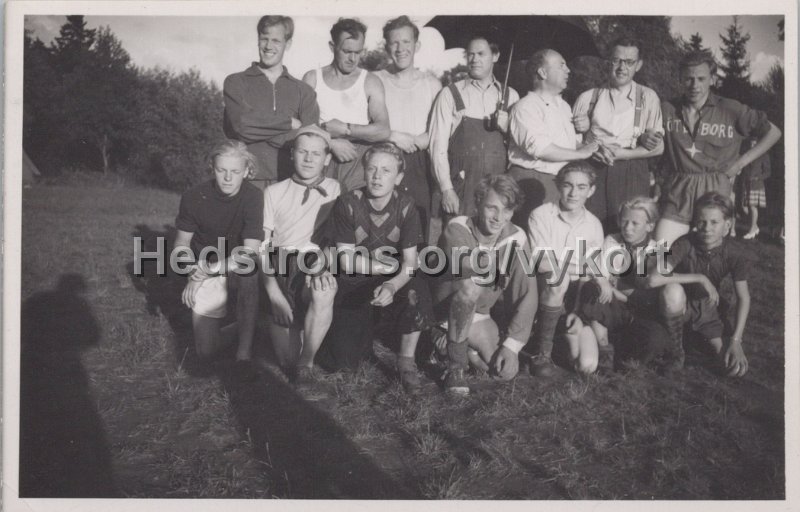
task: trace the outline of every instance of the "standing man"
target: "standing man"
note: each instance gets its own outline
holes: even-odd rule
[[[389,67],[376,73],[383,84],[385,92],[385,98],[391,129],[389,140],[403,150],[405,162],[405,173],[400,187],[413,198],[419,212],[425,241],[428,241],[431,195],[430,159],[426,151],[429,145],[428,120],[434,100],[441,89],[441,82],[430,73],[423,72],[414,67],[415,54],[420,50],[419,29],[407,16],[401,16],[387,22],[383,29],[386,51],[392,61]]]
[[[590,158],[598,149],[598,142],[592,142],[579,147],[569,105],[561,97],[562,90],[566,89],[570,71],[563,57],[556,50],[544,49],[534,53],[528,61],[527,72],[533,83],[532,91],[512,107],[510,117],[509,174],[517,180],[525,196],[525,204],[515,212],[514,222],[520,225],[526,225],[531,211],[544,203],[557,201],[560,195],[556,182],[558,171],[569,162]]]
[[[642,67],[639,44],[631,39],[623,38],[614,42],[608,64],[609,76],[607,85],[585,91],[578,98],[573,108],[574,120],[576,131],[584,134],[584,140],[600,142],[601,148],[595,155],[597,177],[595,193],[587,203],[587,208],[602,221],[607,232],[616,232],[619,207],[629,199],[642,196],[649,197],[650,181],[649,158],[663,154],[663,128],[660,101],[656,93],[651,89],[635,82],[633,77]],[[656,141],[655,147],[649,149],[639,144],[639,137],[646,132]]]
[[[291,46],[294,27],[292,17],[276,16],[262,16],[257,25],[260,62],[255,62],[245,71],[229,75],[224,81],[224,131],[227,137],[244,142],[257,159],[257,169],[251,181],[262,189],[281,178],[288,177],[292,171],[291,167],[284,168],[283,163],[289,163],[288,154],[281,151],[287,141],[293,138],[292,131],[304,126],[317,123],[319,119],[319,112],[314,91],[301,81],[291,76],[282,63],[285,51]]]
[[[366,26],[357,19],[340,18],[331,29],[329,46],[333,54],[333,63],[319,69],[308,71],[302,80],[315,89],[320,110],[320,126],[328,132],[332,138],[331,149],[334,157],[326,170],[326,175],[339,181],[343,193],[363,187],[365,182],[362,158],[370,144],[387,140],[390,136],[389,121],[384,98],[384,89],[380,80],[373,74],[359,67],[359,62],[364,50]]]
[[[502,86],[493,75],[493,66],[498,62],[500,55],[498,46],[481,34],[471,37],[466,49],[469,77],[451,84],[440,92],[434,105],[430,127],[430,151],[434,175],[441,197],[441,208],[446,217],[461,215],[472,216],[475,212],[475,191],[484,176],[504,173],[507,165],[507,151],[504,139],[508,129],[507,106],[520,99],[516,91],[509,88],[504,99],[502,95]]]
[[[716,73],[716,61],[708,51],[692,52],[681,61],[680,77],[684,90],[683,97],[662,103],[663,120],[665,129],[665,161],[667,176],[661,194],[661,217],[655,231],[656,241],[665,240],[670,244],[689,231],[694,212],[693,203],[707,192],[717,192],[727,197],[731,195],[731,181],[748,165],[762,155],[780,139],[781,131],[768,120],[765,113],[751,108],[735,100],[724,98],[710,92],[712,81]],[[743,138],[755,137],[758,141],[752,148],[740,155],[740,148]],[[652,137],[646,137],[645,146],[652,143]]]

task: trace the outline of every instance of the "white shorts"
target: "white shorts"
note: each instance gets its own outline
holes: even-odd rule
[[[202,282],[195,296],[195,304],[191,311],[197,314],[205,317],[216,318],[224,318],[227,314],[227,310],[226,306],[227,300],[227,278],[224,276],[215,276],[207,279]]]

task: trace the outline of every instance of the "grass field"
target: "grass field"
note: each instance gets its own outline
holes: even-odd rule
[[[586,379],[570,374],[545,383],[523,374],[507,385],[476,378],[470,398],[448,399],[432,379],[421,397],[406,397],[392,375],[393,355],[376,342],[376,358],[354,373],[325,376],[316,396],[299,396],[278,372],[265,371],[256,384],[243,383],[224,360],[209,370],[196,364],[189,343],[189,315],[179,304],[180,280],[153,276],[154,266],[148,264],[146,277],[132,277],[133,236],[142,236],[151,248],[155,236],[170,236],[179,196],[161,191],[122,185],[48,184],[24,191],[22,281],[23,321],[21,496],[219,497],[485,499],[782,499],[785,495],[784,426],[784,249],[772,242],[734,242],[755,260],[750,281],[753,304],[744,339],[751,370],[741,381],[718,378],[701,354],[690,356],[688,368],[672,381],[640,367],[623,374],[605,371]]]

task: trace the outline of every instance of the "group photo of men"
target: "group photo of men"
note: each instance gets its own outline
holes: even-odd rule
[[[796,242],[793,148],[783,146],[796,132],[790,113],[793,51],[784,51],[784,15],[600,16],[446,14],[349,12],[276,13],[270,7],[228,15],[24,15],[22,98],[21,303],[18,496],[22,497],[425,499],[786,499],[789,410],[784,387],[794,378],[789,337],[795,304],[785,299],[792,277],[785,259]]]
[[[226,77],[224,88],[226,141],[209,158],[215,178],[182,197],[176,245],[199,253],[204,244],[224,236],[229,247],[242,244],[255,250],[261,244],[296,252],[286,271],[228,279],[224,270],[211,275],[198,266],[188,279],[182,302],[192,309],[197,353],[209,357],[229,341],[237,343],[236,358],[245,374],[256,373],[251,361],[257,316],[267,314],[270,342],[280,368],[299,388],[313,386],[318,373],[354,368],[372,355],[373,340],[397,337],[396,375],[407,393],[419,393],[424,379],[415,360],[431,357],[443,366],[442,386],[447,393],[468,395],[470,375],[512,380],[520,370],[520,354],[526,370],[543,380],[562,370],[591,374],[616,351],[617,368],[628,358],[671,372],[684,368],[684,331],[697,334],[716,356],[720,374],[740,378],[749,370],[743,337],[750,306],[747,280],[748,264],[727,242],[735,217],[731,184],[778,141],[782,133],[763,112],[713,92],[718,66],[710,51],[690,51],[678,63],[681,97],[661,100],[654,90],[634,80],[646,61],[636,40],[625,36],[610,43],[605,57],[607,81],[581,93],[572,107],[562,97],[572,71],[556,48],[540,48],[527,58],[524,72],[530,89],[523,96],[495,76],[501,50],[490,29],[466,37],[466,76],[443,87],[435,77],[414,67],[421,29],[406,15],[387,20],[382,32],[389,65],[375,73],[360,67],[367,27],[356,18],[340,18],[330,29],[331,62],[295,79],[282,64],[284,52],[291,46],[295,23],[289,16],[263,16],[256,25],[260,60],[246,70]],[[453,248],[495,250],[550,248],[560,257],[581,238],[587,248],[623,248],[634,261],[653,255],[641,250],[660,242],[672,249],[666,270],[647,262],[645,274],[583,273],[575,253],[565,260],[566,273],[551,279],[557,269],[547,260],[527,274],[515,254],[501,281],[478,285],[469,264],[454,272]],[[339,272],[302,273],[298,263],[312,249],[335,249]],[[419,269],[419,252],[430,243],[446,250],[445,270],[432,277]],[[238,284],[236,324],[222,328],[228,284]],[[718,297],[722,280],[731,276],[738,300],[733,323],[728,318],[729,305]],[[397,266],[393,274],[375,251],[391,247]],[[652,159],[659,159],[660,188],[654,198]],[[268,297],[268,311],[258,310],[258,281]],[[419,338],[425,337],[431,354],[418,354]],[[645,336],[628,332],[644,322]],[[553,364],[554,352],[563,352],[562,364]]]

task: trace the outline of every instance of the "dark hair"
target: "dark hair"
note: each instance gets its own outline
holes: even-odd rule
[[[294,25],[292,17],[277,15],[268,15],[260,18],[257,27],[257,33],[260,34],[266,31],[267,28],[272,26],[281,25],[285,28],[286,40],[288,41],[292,39],[294,30]]]
[[[641,45],[638,40],[630,37],[620,37],[615,40],[608,46],[609,53],[609,57],[615,47],[636,47],[640,61],[642,57],[642,52]]]
[[[683,71],[690,67],[699,66],[697,65],[707,64],[710,70],[710,73],[712,77],[716,75],[717,67],[716,61],[712,53],[707,50],[703,50],[699,51],[693,51],[684,56],[680,63],[679,70]]]
[[[344,33],[348,34],[350,38],[357,39],[360,37],[365,37],[367,27],[359,20],[355,18],[339,18],[337,22],[332,27],[330,31],[331,39],[335,46],[339,44],[339,37]]]
[[[505,207],[515,211],[524,203],[524,194],[514,178],[505,174],[499,174],[485,177],[480,181],[475,191],[475,200],[477,205],[481,205],[491,189],[503,198]]]
[[[726,220],[733,217],[734,208],[733,203],[729,196],[721,194],[717,192],[708,192],[697,199],[694,205],[694,213],[695,219],[699,211],[708,208],[716,208],[721,212]]]
[[[390,20],[383,26],[383,37],[385,42],[388,42],[389,32],[405,27],[410,27],[413,31],[414,39],[416,42],[419,38],[419,29],[417,25],[412,22],[408,16],[404,15]]]
[[[477,33],[471,34],[467,42],[467,48],[470,43],[476,40],[485,40],[489,46],[492,54],[496,55],[500,53],[499,45],[495,42],[495,38],[488,33],[476,32]]]
[[[526,71],[529,77],[533,80],[540,80],[538,74],[538,70],[542,67],[546,65],[548,55],[552,50],[546,48],[538,50],[531,55],[526,65]]]
[[[560,169],[555,179],[556,183],[558,184],[562,184],[567,173],[574,172],[580,172],[586,175],[590,181],[590,185],[594,186],[596,181],[596,172],[593,166],[587,160],[579,160],[577,161],[572,161],[568,163]]]
[[[392,142],[382,142],[373,145],[365,152],[362,161],[363,168],[366,168],[369,161],[372,156],[379,153],[389,154],[395,157],[398,163],[398,172],[403,173],[405,169],[405,162],[402,150]]]

